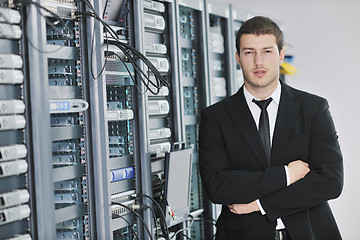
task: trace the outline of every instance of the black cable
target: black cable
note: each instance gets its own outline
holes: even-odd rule
[[[131,226],[132,224],[124,217],[120,215],[112,213],[114,214],[112,215],[116,215],[115,216],[123,219],[128,225],[135,236],[138,240],[140,240],[136,232]]]
[[[121,45],[123,50],[125,54],[126,50],[130,50],[131,51],[141,60],[147,65],[148,69],[150,69],[154,74],[157,84],[154,84],[148,77],[147,79],[154,87],[158,89],[158,91],[154,92],[148,87],[146,88],[154,94],[158,94],[160,87],[161,89],[161,84],[169,87],[170,85],[166,80],[155,67],[143,54],[136,49],[131,46],[127,44],[125,44],[120,41],[119,40],[117,35],[112,28],[95,13],[95,10],[91,4],[88,0],[83,0],[89,7],[89,8],[94,12],[87,15],[93,17],[102,23],[104,27],[111,35],[119,45]],[[133,63],[135,69],[138,70],[138,68],[137,64],[132,62],[132,65]],[[148,86],[144,81],[141,77],[143,83],[147,86]],[[128,56],[130,61],[132,60],[130,60],[131,56]],[[84,15],[84,12],[80,13]],[[147,76],[144,73],[143,76]],[[77,15],[80,16],[82,15]]]
[[[150,206],[146,205],[140,205],[145,207],[146,207],[146,208],[151,210],[153,217],[155,228],[156,229],[157,229],[157,226],[156,215],[154,211]],[[158,235],[156,230],[155,232],[155,239],[158,239]]]
[[[45,18],[45,19],[50,26],[57,32],[61,35],[68,39],[68,40],[72,40],[74,37],[74,35],[72,31],[67,25],[63,19],[58,15],[49,10],[38,3],[31,0],[14,0],[14,4],[16,5],[20,4],[20,6],[33,5],[36,7],[40,15]],[[62,33],[61,29],[60,29],[53,23],[48,20],[47,17],[42,14],[40,10],[43,10],[48,13],[58,21],[61,22],[65,29],[67,29],[69,33],[69,36],[65,34]]]
[[[67,26],[67,23],[56,14],[47,9],[39,4],[35,2],[26,0],[22,0],[15,2],[19,6],[24,7],[28,5],[34,5],[39,13],[46,21],[48,25],[62,36],[68,40],[72,40],[74,36],[71,29]],[[41,11],[39,10],[43,10],[49,13],[55,19],[63,24],[65,29],[67,29],[69,33],[70,31],[70,36],[66,35],[65,36],[62,32],[53,22],[49,21],[48,16],[43,15]],[[46,54],[53,53],[58,51],[64,47],[65,46],[61,45],[57,49],[50,51],[45,51],[41,50],[32,43],[28,37],[27,30],[26,26],[23,30],[24,30],[24,35],[28,42],[30,46],[40,53],[44,53]],[[25,26],[27,25],[28,15],[27,15],[24,20]]]
[[[190,239],[190,240],[192,239],[184,234],[185,233],[180,232],[179,234],[186,238],[186,239]]]
[[[117,54],[113,52],[109,55],[113,54],[118,57],[118,58],[122,63],[125,67],[127,71],[128,72],[130,77],[136,88],[138,92],[142,93],[140,89],[138,88],[137,84],[137,80],[133,77],[131,72],[127,65],[126,66],[126,62]]]
[[[154,240],[152,236],[151,232],[148,227],[145,223],[143,218],[135,211],[129,207],[121,203],[115,202],[111,202],[111,204],[119,205],[127,209],[136,215],[139,220],[141,221],[151,240]]]
[[[140,197],[145,197],[151,200],[158,208],[160,212],[161,215],[160,220],[161,223],[161,217],[162,217],[165,227],[166,232],[164,233],[162,234],[164,234],[166,239],[168,240],[170,239],[169,235],[170,235],[166,220],[165,214],[160,205],[156,200],[148,195],[144,194],[138,194],[135,196]]]

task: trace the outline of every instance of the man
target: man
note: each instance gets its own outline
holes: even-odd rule
[[[209,199],[216,204],[222,204],[222,211],[217,221],[216,240],[271,240],[275,239],[308,240],[339,240],[341,236],[327,201],[338,197],[342,191],[343,181],[342,157],[335,128],[325,99],[290,87],[279,80],[279,68],[284,59],[283,39],[281,29],[271,20],[264,17],[255,17],[245,22],[237,33],[236,43],[237,49],[236,58],[243,71],[244,84],[236,94],[203,110],[201,117],[199,145],[200,144],[199,160],[201,177]]]

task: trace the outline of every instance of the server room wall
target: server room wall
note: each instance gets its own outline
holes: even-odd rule
[[[360,144],[359,136],[360,130],[358,123],[360,116],[357,105],[360,85],[358,74],[350,70],[358,68],[359,64],[360,49],[357,47],[360,41],[360,30],[358,26],[360,19],[357,10],[360,6],[359,2],[354,0],[336,1],[296,1],[276,0],[269,1],[263,0],[241,2],[241,7],[266,16],[279,20],[283,25],[286,42],[290,43],[292,47],[287,51],[295,57],[294,64],[298,70],[298,75],[287,77],[287,82],[293,86],[323,96],[329,100],[330,109],[336,125],[343,154],[345,179],[343,192],[340,198],[330,202],[344,239],[354,240],[358,238],[358,217],[360,213],[357,201],[360,197],[358,172],[360,167],[358,148]],[[227,1],[236,5],[239,1]]]
[[[0,239],[161,239],[160,234],[176,233],[177,239],[211,239],[214,232],[214,219],[220,208],[209,203],[203,191],[198,169],[198,143],[199,115],[201,109],[226,97],[235,92],[242,83],[241,73],[233,57],[235,32],[250,15],[245,11],[212,0],[204,1],[184,0],[180,1],[122,0],[118,1],[28,0],[10,1],[2,0],[0,10],[0,232]],[[163,197],[165,156],[172,151],[175,143],[184,148],[192,148],[189,186],[191,186],[189,206],[182,213],[189,211],[192,216],[182,221],[174,216],[175,227],[161,231],[160,225],[164,223],[161,211],[156,207],[159,202],[165,203]]]

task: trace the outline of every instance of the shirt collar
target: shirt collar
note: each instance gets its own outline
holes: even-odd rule
[[[267,99],[271,97],[274,100],[272,101],[278,105],[280,101],[281,91],[281,85],[279,81],[277,88],[275,90]],[[258,100],[260,100],[259,99],[255,97],[246,89],[245,84],[243,90],[244,91],[244,95],[247,103],[248,103],[249,106],[253,99]]]

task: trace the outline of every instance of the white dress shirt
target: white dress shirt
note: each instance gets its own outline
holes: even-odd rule
[[[274,92],[268,97],[273,99],[270,103],[267,108],[268,115],[269,117],[270,139],[270,144],[272,144],[272,142],[277,115],[279,103],[280,103],[281,89],[281,85],[279,82],[278,85]],[[251,112],[257,127],[258,129],[259,127],[259,120],[261,112],[261,110],[257,104],[252,101],[253,99],[257,100],[261,100],[251,95],[248,91],[244,85],[244,95],[249,108]],[[284,224],[280,218],[277,219],[277,224],[276,228],[277,230],[286,228]],[[287,182],[287,186],[290,185],[290,181],[287,166],[284,166],[286,174]],[[262,207],[260,202],[258,198],[256,201],[262,214],[265,215],[266,213]]]

